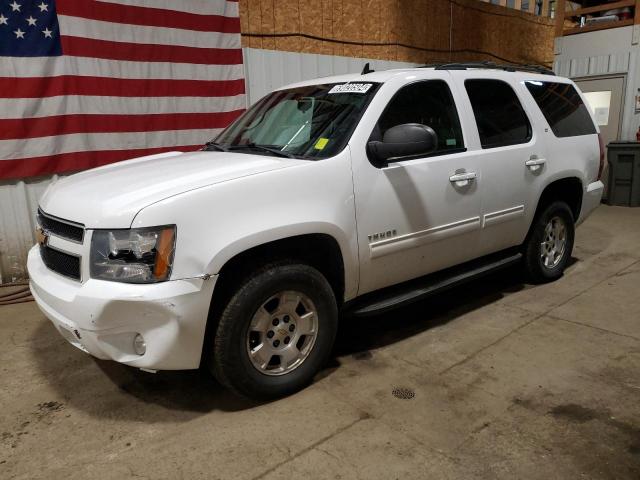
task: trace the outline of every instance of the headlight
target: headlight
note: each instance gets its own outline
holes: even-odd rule
[[[92,235],[91,248],[91,261],[90,272],[92,278],[131,283],[152,283],[167,280],[170,276],[175,244],[175,226],[141,228],[121,230],[95,230]]]

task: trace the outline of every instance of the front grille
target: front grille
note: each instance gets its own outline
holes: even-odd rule
[[[57,250],[45,245],[40,245],[40,252],[43,262],[49,269],[67,277],[77,280],[81,280],[80,269],[80,258]]]
[[[75,242],[82,243],[84,234],[84,226],[80,224],[77,224],[53,217],[44,213],[42,210],[38,209],[38,213],[37,216],[39,225],[46,231],[52,234]]]

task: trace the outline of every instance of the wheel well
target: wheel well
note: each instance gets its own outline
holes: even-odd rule
[[[268,263],[286,260],[291,260],[307,264],[315,268],[323,274],[331,286],[339,306],[344,300],[344,291],[345,285],[343,257],[338,243],[332,236],[325,234],[306,234],[278,240],[256,246],[240,253],[228,260],[219,271],[219,278],[216,284],[210,306],[202,354],[201,363],[210,353],[217,325],[217,321],[239,282],[251,275],[253,271]]]
[[[289,259],[310,265],[322,273],[330,284],[339,303],[344,299],[344,265],[341,251],[337,242],[332,236],[324,234],[306,234],[278,240],[259,245],[236,255],[224,264],[219,273],[220,277],[218,281],[225,285],[232,284],[248,275],[257,268],[267,263]]]
[[[564,201],[570,208],[574,217],[574,221],[577,221],[580,215],[583,192],[582,182],[577,178],[571,177],[558,180],[553,182],[546,187],[542,193],[538,204],[534,218],[536,218],[545,207],[554,201]]]
[[[329,235],[323,234],[305,234],[269,242],[252,248],[238,254],[227,261],[221,268],[211,302],[202,354],[202,359],[209,355],[219,316],[233,293],[238,283],[249,276],[255,270],[268,263],[286,260],[292,260],[308,264],[322,273],[330,284],[339,305],[344,301],[344,264],[342,255],[339,245],[335,239]]]

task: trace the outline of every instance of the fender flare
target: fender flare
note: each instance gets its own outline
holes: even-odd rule
[[[228,244],[213,257],[206,265],[205,272],[211,275],[219,274],[223,266],[237,255],[256,247],[273,242],[299,236],[318,234],[329,236],[335,240],[341,252],[344,271],[345,296],[350,293],[357,291],[359,276],[359,271],[357,258],[357,244],[355,238],[351,238],[341,229],[334,224],[323,222],[309,222],[296,224],[283,225],[242,237]]]

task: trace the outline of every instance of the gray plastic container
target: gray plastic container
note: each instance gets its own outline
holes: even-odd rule
[[[608,155],[607,157],[609,165],[608,186],[608,192],[607,203],[611,205],[630,206],[640,206],[640,142],[612,142],[607,145]]]

